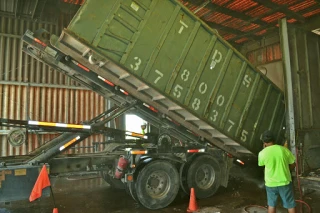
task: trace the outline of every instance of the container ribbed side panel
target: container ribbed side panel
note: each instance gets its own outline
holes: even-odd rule
[[[0,117],[3,118],[21,120],[34,120],[67,123],[79,123],[86,121],[103,112],[105,108],[105,99],[92,91],[87,90],[59,88],[39,87],[32,87],[13,85],[6,85],[0,84]],[[43,132],[39,133],[31,132],[29,133],[28,142],[19,147],[12,147],[7,141],[7,137],[6,135],[11,128],[4,127],[0,127],[0,144],[0,156],[19,155],[23,155],[28,153],[43,144],[51,140],[58,135],[58,133],[52,132]],[[73,149],[69,150],[68,153],[83,153],[92,152],[94,148],[84,148],[92,145],[92,142],[103,142],[104,140],[103,135],[94,135],[83,141]]]

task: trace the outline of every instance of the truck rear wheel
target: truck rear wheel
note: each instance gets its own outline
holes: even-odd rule
[[[182,190],[182,191],[188,195],[190,194],[190,188],[188,186],[187,180],[188,170],[190,166],[190,162],[186,162],[186,163],[181,164],[179,174],[180,172],[180,186]]]
[[[137,196],[140,203],[145,207],[149,209],[160,209],[165,207],[172,203],[176,197],[178,193],[179,189],[179,174],[177,170],[174,165],[167,161],[158,160],[148,163],[139,173],[135,185]]]
[[[128,182],[127,185],[129,192],[132,198],[137,202],[139,202],[135,186],[135,182]]]
[[[191,163],[187,173],[187,184],[189,189],[193,187],[195,190],[196,197],[200,199],[209,197],[215,194],[219,187],[220,187],[221,179],[221,172],[219,164],[217,160],[211,156],[207,155],[202,155],[198,157]]]

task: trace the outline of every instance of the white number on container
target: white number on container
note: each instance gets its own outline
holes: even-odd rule
[[[192,106],[194,110],[198,110],[200,106],[201,101],[199,100],[201,99],[195,98],[193,103]]]
[[[216,65],[217,64],[221,62],[222,56],[221,52],[220,52],[217,50],[216,49],[212,57],[212,61],[210,65],[210,69],[213,69]]]
[[[199,91],[201,94],[205,94],[205,93],[207,89],[207,84],[203,82],[202,82],[199,87]]]
[[[248,88],[250,86],[252,79],[247,75],[246,74],[243,80],[243,85],[244,85]]]
[[[176,85],[174,89],[173,94],[175,97],[180,98],[181,94],[181,92],[183,89],[183,87],[179,85]]]
[[[138,5],[134,2],[131,3],[131,8],[136,11],[138,11],[140,7],[138,6],[140,5]]]
[[[244,143],[245,141],[246,143],[247,137],[248,132],[245,130],[243,130],[241,134],[241,139]]]
[[[224,102],[225,99],[223,95],[219,95],[217,99],[217,104],[218,106],[222,106],[224,103]]]
[[[184,28],[188,28],[188,26],[189,25],[185,24],[181,19],[180,22],[182,26],[180,28],[178,33],[181,34]]]
[[[159,70],[155,70],[155,72],[159,75],[154,82],[156,85],[157,83],[163,76],[163,72],[162,74]]]
[[[139,57],[134,57],[134,59],[136,62],[134,65],[130,64],[131,69],[134,69],[132,70],[137,71],[139,69],[139,65],[140,66],[142,61],[141,60]]]
[[[190,74],[190,73],[186,68],[181,75],[181,79],[184,81],[187,81]]]
[[[235,123],[233,121],[229,120],[227,121],[231,124],[230,125],[227,131],[230,132],[230,131],[234,125]]]
[[[213,111],[213,116],[210,116],[210,118],[214,123],[216,120],[218,115],[218,111],[214,110]]]

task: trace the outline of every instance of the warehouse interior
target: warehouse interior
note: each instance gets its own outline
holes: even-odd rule
[[[318,88],[320,83],[320,0],[168,0],[184,7],[231,45],[235,52],[241,53],[255,69],[270,80],[284,93],[286,109],[286,136],[289,147],[298,159],[297,173],[293,173],[297,191],[296,196],[298,200],[303,200],[307,205],[298,205],[299,212],[309,212],[309,205],[313,212],[320,211],[320,206],[315,202],[319,199],[320,181],[320,121],[320,93]],[[60,129],[53,131],[49,129],[41,131],[7,125],[9,120],[20,121],[42,121],[59,123],[82,124],[115,107],[115,102],[107,92],[103,94],[97,92],[96,87],[79,81],[23,52],[24,42],[22,38],[27,30],[34,32],[42,28],[59,37],[62,31],[67,27],[78,11],[88,0],[0,0],[0,169],[7,169],[6,162],[14,162],[17,158],[25,160],[30,153],[36,153],[37,149],[61,134]],[[185,212],[189,202],[189,195],[180,191],[173,203],[161,210],[148,210],[135,200],[124,190],[115,190],[95,172],[89,171],[85,160],[80,162],[77,156],[89,155],[103,150],[110,136],[106,134],[93,134],[71,148],[63,152],[52,165],[67,173],[60,176],[52,176],[52,187],[55,197],[54,205],[62,212],[137,212]],[[235,150],[235,153],[243,153],[243,160],[248,166],[231,168],[231,176],[227,187],[221,187],[213,197],[198,201],[204,212],[265,212],[266,200],[263,181],[263,174],[256,164],[256,160],[249,151],[226,139],[228,146],[225,150]],[[31,203],[26,199],[8,201],[0,198],[0,212],[52,212],[52,194],[49,198],[50,191],[45,191],[47,196]],[[134,113],[130,112],[116,118],[107,124],[110,128],[138,132],[141,125],[147,124],[147,132],[156,131],[154,126],[145,121],[143,113],[136,113],[143,119],[129,118]],[[134,2],[140,5],[147,4],[148,0],[122,0],[123,4]],[[68,159],[66,168],[58,165]],[[136,125],[138,129],[126,129],[129,125]],[[0,183],[7,176],[3,171]],[[278,212],[287,212],[280,205]],[[129,124],[126,120],[135,120]],[[6,194],[0,194],[4,198]]]

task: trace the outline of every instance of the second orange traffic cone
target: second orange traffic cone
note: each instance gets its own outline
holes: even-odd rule
[[[58,208],[54,208],[53,211],[53,213],[58,213]]]
[[[198,205],[197,205],[195,193],[194,188],[191,188],[190,198],[189,205],[188,209],[187,210],[188,213],[194,212],[198,210]]]

